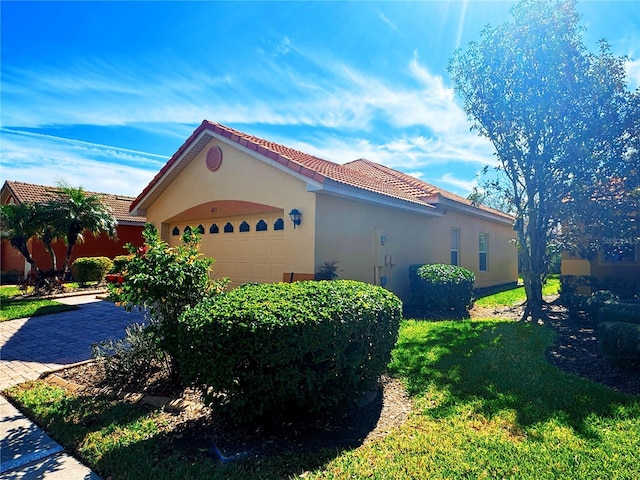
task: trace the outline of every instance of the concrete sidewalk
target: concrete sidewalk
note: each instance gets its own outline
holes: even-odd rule
[[[144,320],[138,313],[128,313],[109,302],[103,301],[91,296],[75,296],[56,299],[62,303],[77,305],[78,310],[9,321],[0,323],[0,390],[30,380],[35,380],[43,373],[91,358],[91,344],[110,338],[122,338],[126,326]],[[63,448],[32,423],[4,398],[0,396],[0,479],[44,479],[54,480],[99,479],[98,475],[64,452]]]

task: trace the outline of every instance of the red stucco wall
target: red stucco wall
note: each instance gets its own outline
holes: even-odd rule
[[[74,247],[71,261],[79,257],[98,256],[105,256],[110,258],[127,253],[124,247],[128,242],[138,246],[143,244],[142,232],[143,226],[119,225],[117,231],[118,238],[114,240],[103,234],[96,237],[90,234],[85,235],[85,242]],[[24,260],[20,253],[9,245],[9,241],[2,241],[2,248],[0,260],[0,270],[4,272],[14,269],[24,273]],[[40,240],[30,241],[30,250],[37,266],[43,270],[51,270],[51,260]],[[66,246],[63,241],[58,241],[53,244],[58,264],[58,270],[62,267],[66,252]]]

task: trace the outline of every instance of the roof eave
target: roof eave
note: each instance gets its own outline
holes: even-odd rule
[[[392,197],[349,185],[329,179],[322,184],[315,187],[308,183],[307,190],[312,192],[365,203],[376,206],[380,206],[428,217],[443,217],[444,213],[434,206],[426,204],[416,203],[401,199]]]
[[[443,208],[447,208],[467,214],[473,215],[488,220],[507,225],[512,225],[515,219],[511,216],[505,213],[500,213],[494,212],[469,205],[450,199],[439,194],[423,199],[433,205],[437,205]]]

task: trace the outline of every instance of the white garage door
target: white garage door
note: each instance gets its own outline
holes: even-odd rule
[[[230,277],[233,286],[251,282],[268,283],[281,281],[284,267],[283,235],[284,223],[282,216],[261,214],[263,215],[245,215],[240,217],[218,218],[212,220],[173,224],[170,226],[171,234],[170,246],[179,245],[181,234],[187,226],[201,227],[201,253],[215,259],[212,271],[216,277]]]

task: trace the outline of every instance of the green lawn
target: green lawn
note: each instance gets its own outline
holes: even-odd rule
[[[14,286],[2,286],[0,289],[0,322],[21,318],[43,315],[76,309],[76,306],[71,306],[47,299],[17,299],[16,296],[22,293],[18,287]]]
[[[387,479],[512,478],[517,479],[640,478],[640,397],[624,395],[590,381],[563,373],[546,362],[544,352],[553,340],[553,332],[548,326],[499,320],[429,322],[404,320],[390,366],[391,373],[404,381],[415,405],[408,421],[387,436],[358,448],[253,458],[226,463],[215,462],[204,450],[175,448],[157,411],[115,402],[100,397],[82,398],[39,382],[12,389],[9,394],[54,437],[103,476],[121,479],[172,478],[214,479],[281,478],[336,479]]]
[[[515,288],[476,299],[475,304],[482,307],[511,306],[522,304],[526,299],[526,295],[524,287]],[[558,294],[560,289],[560,280],[557,278],[548,278],[543,288],[543,295],[545,296]]]

